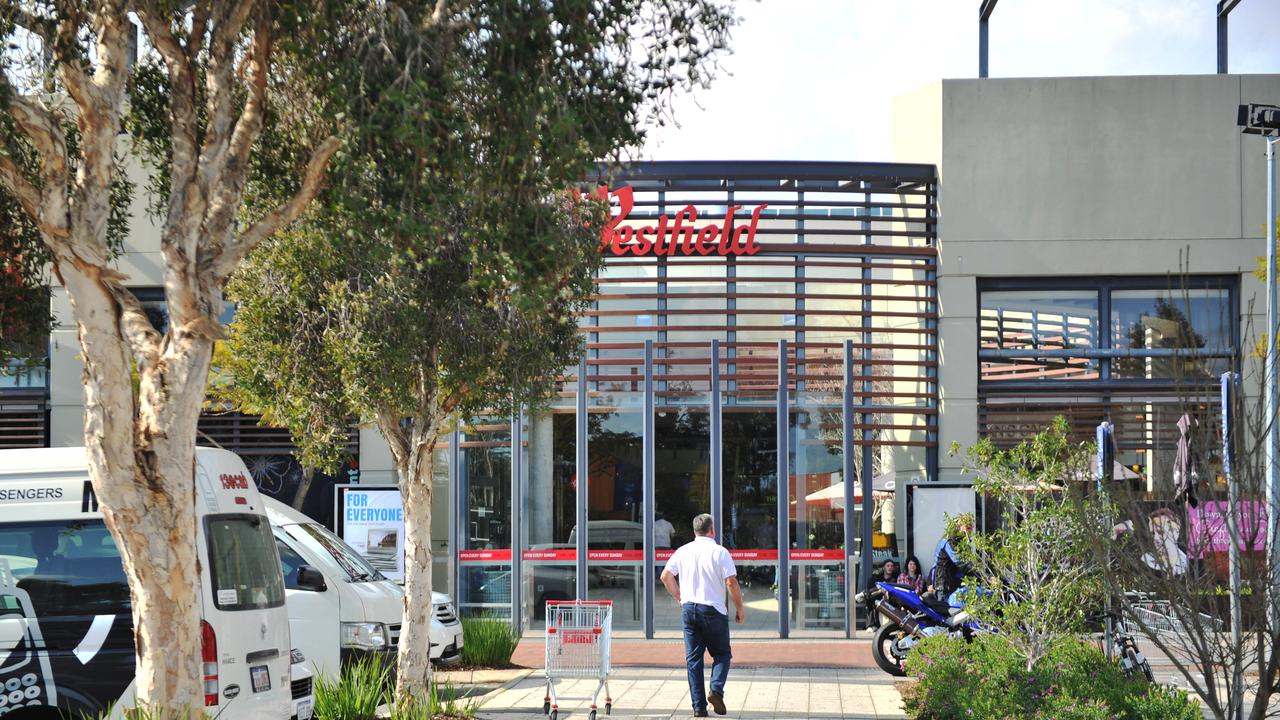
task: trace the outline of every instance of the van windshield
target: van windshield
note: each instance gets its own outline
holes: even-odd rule
[[[284,604],[285,596],[283,577],[275,541],[266,518],[258,515],[244,514],[206,515],[205,524],[215,607],[224,611],[252,610],[278,607]]]
[[[314,523],[303,523],[298,526],[328,553],[347,573],[351,582],[379,581],[387,579],[365,559],[339,537],[321,525]]]

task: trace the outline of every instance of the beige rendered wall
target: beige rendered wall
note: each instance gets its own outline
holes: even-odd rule
[[[1026,276],[1164,275],[1179,272],[1180,253],[1188,257],[1192,273],[1243,273],[1241,300],[1243,316],[1255,299],[1253,323],[1257,327],[1263,307],[1259,284],[1247,273],[1265,248],[1262,228],[1265,218],[1262,140],[1241,135],[1235,124],[1237,105],[1244,102],[1280,102],[1280,76],[1170,76],[945,80],[896,99],[894,160],[937,163],[941,179],[939,196],[940,402],[941,480],[958,479],[958,462],[944,452],[953,440],[965,445],[977,440],[977,278]]]

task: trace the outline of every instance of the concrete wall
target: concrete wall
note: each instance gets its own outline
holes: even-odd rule
[[[1261,286],[1247,274],[1265,248],[1262,237],[1265,218],[1263,142],[1256,136],[1242,136],[1235,124],[1238,103],[1280,101],[1280,76],[1193,76],[944,80],[899,97],[895,103],[894,160],[937,163],[940,174],[940,441],[944,450],[954,440],[966,445],[977,439],[977,278],[1032,276],[1161,275],[1178,272],[1180,253],[1189,253],[1190,273],[1242,273],[1242,315]],[[942,480],[958,477],[957,460],[941,452]],[[1264,310],[1259,293],[1254,314]]]

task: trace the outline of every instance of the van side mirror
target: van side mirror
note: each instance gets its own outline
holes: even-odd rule
[[[327,590],[327,586],[324,576],[319,570],[307,565],[298,566],[297,573],[296,584],[298,589],[316,592],[323,592]]]

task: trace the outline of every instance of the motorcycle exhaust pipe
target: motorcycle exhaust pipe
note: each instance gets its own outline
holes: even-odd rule
[[[882,602],[877,605],[877,612],[890,621],[896,624],[913,635],[920,635],[919,623],[903,610],[892,605],[886,602]]]

